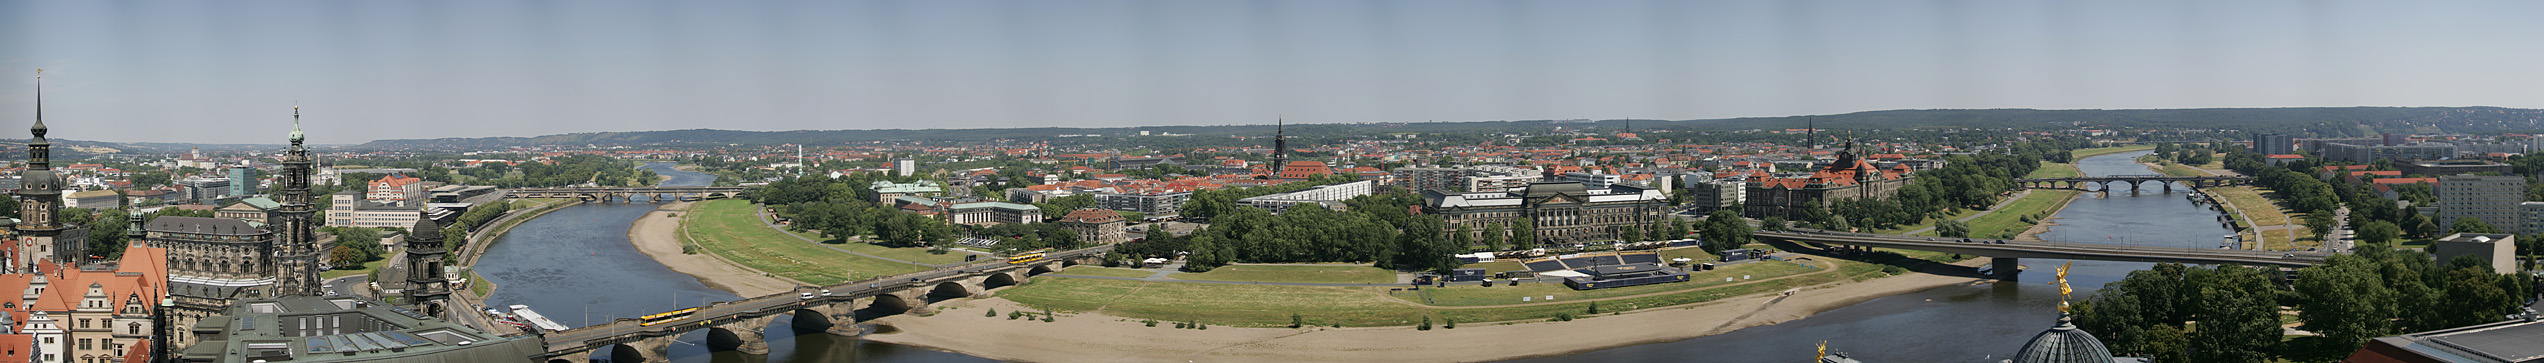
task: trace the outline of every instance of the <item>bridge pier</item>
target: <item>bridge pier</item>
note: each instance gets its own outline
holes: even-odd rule
[[[1991,257],[1991,262],[1993,267],[1993,271],[1997,279],[2003,281],[2019,281],[2020,263],[2018,258],[1998,257]]]
[[[731,335],[739,343],[732,349],[742,353],[754,355],[767,355],[770,351],[766,338],[766,329],[769,323],[775,320],[775,315],[753,318],[727,323],[713,328]]]
[[[806,331],[817,329],[829,334],[844,336],[856,336],[863,332],[856,326],[857,318],[853,301],[810,306],[796,310],[793,325],[795,330]]]
[[[665,336],[644,338],[633,342],[622,343],[613,347],[610,354],[610,362],[624,363],[641,362],[650,363],[671,361],[668,356],[669,345],[675,343],[676,336]]]

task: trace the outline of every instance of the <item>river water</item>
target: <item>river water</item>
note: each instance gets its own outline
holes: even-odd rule
[[[1764,362],[1809,360],[1817,352],[1813,346],[1826,339],[1830,349],[1867,362],[1996,362],[2019,350],[2029,339],[2054,324],[2059,297],[2052,283],[2055,267],[2069,260],[2023,259],[2028,268],[2017,283],[1946,287],[1871,300],[1793,321],[1680,341],[1617,348],[1523,362]],[[2185,247],[2215,247],[2228,232],[2213,219],[2216,213],[2188,202],[2178,184],[2170,195],[2152,183],[2133,197],[2124,185],[2109,197],[2086,194],[2065,208],[2042,239],[2051,241]],[[2077,260],[2068,277],[2078,300],[2131,272],[2153,266],[2149,263]],[[2077,164],[2086,174],[2095,176],[2155,174],[2133,160],[2147,151],[2088,157]],[[1706,329],[1698,323],[1688,329]]]
[[[487,306],[527,305],[562,324],[577,327],[622,318],[703,305],[708,302],[740,300],[736,295],[704,286],[692,277],[671,270],[635,250],[625,233],[637,218],[656,209],[659,204],[633,203],[629,204],[586,204],[562,209],[524,223],[499,238],[474,267],[478,274],[500,287],[488,298]],[[668,353],[674,362],[980,362],[990,360],[920,348],[870,342],[818,332],[794,333],[787,319],[777,319],[766,333],[772,353],[763,357],[730,352],[710,352],[706,347],[704,329],[683,335]],[[669,163],[654,163],[644,166],[665,177],[663,186],[707,186],[716,179],[711,174],[674,170]]]
[[[2066,260],[2026,259],[2021,283],[1945,287],[1872,300],[1789,322],[1686,340],[1609,349],[1521,362],[1760,362],[1808,360],[1819,341],[1829,340],[1830,350],[1870,362],[1991,362],[2003,359],[2055,322],[2058,297],[2050,271]],[[487,305],[528,304],[564,324],[581,326],[587,308],[591,323],[738,298],[659,265],[633,249],[624,232],[633,220],[654,209],[652,204],[575,206],[528,222],[501,238],[476,267],[479,273],[500,286]],[[2211,248],[2228,232],[2212,220],[2216,214],[2150,184],[2144,194],[2132,195],[2124,190],[2106,198],[2090,194],[2069,204],[2042,239],[2055,241]],[[986,359],[914,347],[862,341],[815,332],[796,334],[782,318],[768,330],[772,354],[762,357],[706,350],[703,331],[685,335],[670,349],[674,362],[980,362]],[[2069,277],[2079,298],[2150,263],[2077,261]],[[2088,175],[2152,174],[2145,166],[2131,161],[2146,151],[2085,158],[2078,165]],[[660,163],[647,165],[673,186],[708,185],[712,175],[674,170]],[[1688,329],[1710,328],[1698,323]]]

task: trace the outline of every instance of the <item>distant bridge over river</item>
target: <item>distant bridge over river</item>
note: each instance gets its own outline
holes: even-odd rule
[[[680,200],[698,200],[737,197],[746,188],[742,187],[556,187],[554,188],[516,188],[503,190],[506,198],[572,198],[601,203],[631,202],[640,197],[652,202],[659,203]]]
[[[2111,191],[2113,183],[2127,183],[2132,193],[2141,189],[2141,183],[2156,182],[2168,193],[2172,191],[2172,184],[2178,183],[2194,188],[2250,183],[2253,178],[2242,176],[2190,176],[2180,177],[2160,175],[2114,175],[2098,177],[2034,178],[2015,179],[2016,183],[2023,188],[2072,189],[2094,191]],[[2091,185],[2099,185],[2100,189],[2086,189]]]
[[[1812,230],[1758,231],[1753,234],[1759,238],[1820,244],[1907,249],[1992,257],[1999,279],[2013,280],[2018,270],[2020,258],[2034,258],[2200,264],[2226,264],[2256,266],[2306,267],[2322,263],[2328,255],[2312,252],[2283,252],[2228,249],[2130,246],[2099,244],[2052,242],[2038,242],[1867,234]]]

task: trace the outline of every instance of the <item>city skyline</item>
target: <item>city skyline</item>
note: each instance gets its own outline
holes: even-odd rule
[[[2518,18],[2540,6],[2526,3],[2026,3],[2000,4],[1568,2],[1245,3],[1233,2],[865,2],[810,4],[628,4],[146,3],[141,6],[0,1],[0,65],[16,75],[0,83],[0,112],[32,122],[34,69],[46,68],[47,121],[82,140],[278,144],[294,100],[305,106],[313,143],[348,144],[380,139],[510,136],[679,129],[790,130],[1259,124],[1278,116],[1299,123],[1643,118],[1673,120],[1942,108],[2078,109],[2355,106],[2488,106],[2540,108],[2543,50],[2514,46],[2544,26]]]

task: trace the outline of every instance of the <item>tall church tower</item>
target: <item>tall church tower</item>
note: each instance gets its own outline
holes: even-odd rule
[[[438,223],[428,218],[419,218],[406,241],[405,258],[408,287],[404,289],[405,299],[427,315],[442,316],[447,297],[450,293],[446,280],[441,273],[446,254],[444,233]],[[455,233],[466,233],[463,231],[451,231]]]
[[[32,138],[28,144],[28,168],[21,174],[21,187],[14,193],[19,200],[21,221],[12,227],[22,237],[14,260],[5,268],[12,273],[34,273],[39,261],[50,261],[66,267],[76,268],[85,258],[86,237],[83,231],[61,225],[57,215],[62,202],[60,192],[65,183],[49,168],[49,142],[45,137],[49,129],[42,120],[41,73],[39,69],[37,78],[36,111],[35,122],[31,128]]]
[[[1274,142],[1274,149],[1271,157],[1272,163],[1269,168],[1275,176],[1277,178],[1282,169],[1286,167],[1286,154],[1288,150],[1286,147],[1285,125],[1282,119],[1276,117],[1276,134]]]
[[[319,257],[323,250],[317,245],[311,200],[310,180],[312,162],[304,145],[304,135],[300,128],[298,107],[294,106],[294,128],[289,137],[290,147],[283,161],[283,174],[277,179],[280,186],[280,204],[273,216],[278,236],[275,263],[280,270],[277,275],[276,296],[314,296],[323,294],[323,286],[318,274]]]

